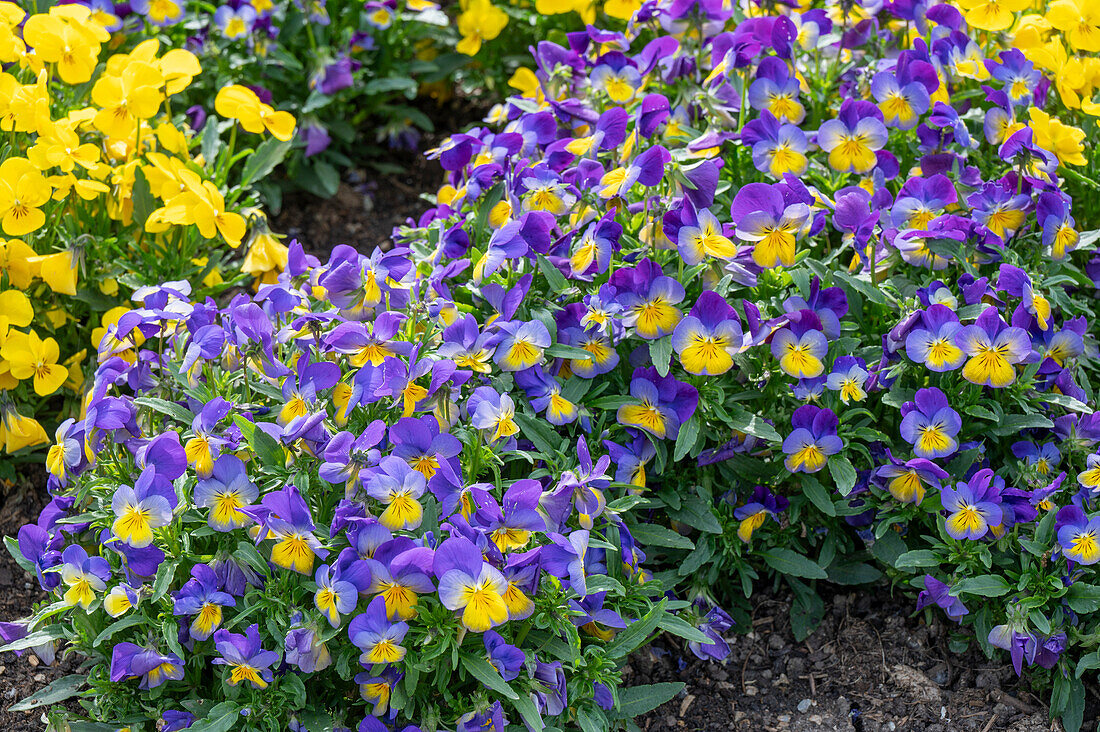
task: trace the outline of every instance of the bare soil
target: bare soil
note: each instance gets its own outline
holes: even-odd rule
[[[308,251],[324,259],[334,247],[343,244],[350,245],[363,252],[368,252],[377,247],[388,248],[391,233],[395,227],[421,215],[432,205],[421,194],[434,195],[444,182],[444,172],[437,162],[424,158],[424,152],[437,145],[452,132],[465,129],[483,119],[487,109],[483,102],[463,97],[455,97],[440,105],[425,100],[422,110],[432,121],[436,131],[422,135],[418,150],[390,150],[384,161],[365,161],[344,172],[336,196],[325,200],[302,190],[285,193],[281,210],[272,222],[276,231],[299,240]]]
[[[803,642],[795,642],[788,619],[790,598],[767,593],[752,599],[752,628],[746,634],[727,636],[732,653],[725,663],[701,662],[669,637],[658,642],[651,651],[633,656],[624,683],[631,685],[683,680],[685,691],[638,721],[645,732],[752,730],[804,732],[828,729],[843,732],[993,732],[1040,732],[1062,728],[1049,720],[1045,704],[1018,681],[1004,653],[988,660],[974,645],[962,655],[947,650],[948,634],[959,631],[952,622],[934,615],[929,625],[922,614],[912,617],[912,602],[891,598],[883,586],[836,594],[826,600],[826,615],[820,627]],[[1088,689],[1084,730],[1096,730],[1100,696],[1094,686]]]
[[[29,652],[19,656],[12,652],[0,653],[0,730],[7,732],[39,732],[44,729],[41,709],[24,712],[9,712],[9,707],[60,677],[77,672],[76,659],[58,658],[52,666],[44,666]],[[33,472],[33,477],[25,477],[15,484],[0,486],[0,534],[14,537],[22,525],[36,521],[39,513],[48,500],[45,491],[45,471],[40,469]],[[45,600],[47,595],[40,590],[36,578],[19,567],[6,550],[0,548],[0,621],[14,621],[30,614],[35,603]]]

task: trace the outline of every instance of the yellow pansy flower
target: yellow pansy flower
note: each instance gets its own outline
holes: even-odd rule
[[[1061,163],[1067,165],[1084,165],[1088,163],[1083,153],[1083,142],[1085,135],[1084,131],[1064,124],[1038,108],[1032,107],[1029,111],[1031,121],[1029,125],[1033,131],[1035,144],[1044,149],[1055,154]]]
[[[27,158],[11,157],[0,164],[0,214],[3,231],[10,236],[20,236],[33,232],[42,227],[46,219],[45,215],[39,208],[50,200],[52,191],[46,180],[34,165]]]
[[[48,396],[61,387],[68,377],[68,369],[57,363],[59,356],[59,346],[53,338],[41,339],[33,329],[30,333],[15,332],[9,334],[0,352],[0,356],[10,363],[10,372],[14,378],[22,380],[33,379],[34,390],[40,396]]]
[[[252,236],[241,270],[254,276],[263,284],[274,283],[277,279],[278,274],[284,270],[288,262],[288,248],[271,232],[263,231]]]
[[[11,239],[7,240],[0,240],[0,272],[5,273],[11,286],[23,290],[29,286],[34,276],[32,267],[28,260],[35,255],[35,251],[20,239]]]
[[[959,6],[965,13],[966,22],[972,27],[984,30],[997,31],[1004,30],[1010,27],[1014,19],[1014,13],[1028,9],[1031,5],[1030,0],[959,0]]]
[[[72,172],[77,164],[89,170],[99,161],[99,148],[90,142],[82,144],[71,123],[60,121],[48,125],[45,129],[41,130],[35,145],[28,150],[28,158],[39,170],[44,171],[55,167],[66,173]]]
[[[6,452],[10,454],[19,450],[48,442],[48,436],[39,422],[33,418],[24,416],[10,408],[0,414],[0,440],[4,445]]]
[[[215,109],[218,114],[229,119],[236,119],[246,131],[259,134],[266,130],[281,141],[289,141],[293,136],[296,124],[294,118],[290,113],[274,110],[270,105],[264,104],[252,90],[240,85],[229,85],[220,90],[215,99]]]
[[[51,13],[32,15],[24,24],[23,40],[34,48],[36,58],[41,62],[54,64],[59,77],[67,84],[80,84],[90,80],[97,64],[100,47],[97,34],[84,26],[88,24],[75,23],[51,11]]]
[[[462,0],[461,5],[462,10],[457,20],[457,26],[462,38],[456,46],[456,51],[469,56],[476,56],[483,42],[495,39],[508,23],[508,16],[488,0]]]
[[[92,90],[92,99],[101,108],[94,118],[94,126],[109,137],[120,138],[133,137],[137,130],[138,121],[151,118],[157,113],[164,99],[162,88],[165,82],[164,77],[155,65],[138,61],[132,61],[117,75],[106,75],[97,80]]]
[[[1053,27],[1064,32],[1066,40],[1078,51],[1093,52],[1100,51],[1100,7],[1092,0],[1055,0],[1047,9],[1045,16]]]
[[[27,260],[30,265],[34,274],[42,279],[54,292],[71,296],[76,294],[76,287],[78,279],[78,268],[74,252],[66,250],[52,254],[31,257]]]

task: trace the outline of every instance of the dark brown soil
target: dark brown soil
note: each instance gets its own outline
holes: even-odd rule
[[[366,253],[379,246],[387,247],[392,230],[410,218],[415,220],[432,206],[421,194],[435,194],[444,182],[444,172],[437,162],[425,159],[424,153],[450,134],[466,129],[482,120],[488,108],[482,101],[457,96],[440,105],[423,99],[421,109],[432,121],[436,131],[422,135],[418,150],[390,150],[383,161],[367,160],[342,174],[342,182],[335,197],[324,199],[303,191],[291,191],[284,194],[281,210],[272,222],[276,231],[299,240],[308,251],[324,259],[335,246],[346,244]]]
[[[44,729],[41,709],[24,712],[9,712],[7,708],[58,678],[76,672],[77,661],[58,658],[52,666],[43,666],[29,652],[20,657],[11,652],[0,653],[0,728],[6,732],[39,732]],[[24,478],[14,485],[0,485],[0,535],[15,536],[21,526],[36,520],[46,501],[44,469],[39,468],[33,472],[34,478]],[[0,621],[13,621],[27,616],[35,603],[46,598],[46,594],[40,590],[36,578],[18,566],[5,549],[0,548]]]
[[[764,595],[753,599],[751,633],[727,636],[732,652],[725,664],[701,661],[666,638],[650,652],[634,656],[624,679],[625,686],[682,680],[687,686],[681,694],[638,721],[645,732],[696,730],[710,732],[730,730],[880,732],[906,731],[933,732],[1040,732],[1054,729],[1042,702],[1019,684],[1005,654],[989,660],[976,647],[961,656],[947,650],[948,637],[958,627],[939,616],[927,625],[922,614],[911,618],[912,604],[887,597],[885,590],[864,590],[833,596],[821,626],[802,643],[794,641],[788,618],[789,598]],[[1090,688],[1083,730],[1096,729],[1098,714],[1096,688]]]
[[[302,191],[287,192],[282,211],[273,221],[274,229],[292,239],[298,239],[306,249],[324,260],[334,247],[345,243],[365,253],[379,246],[386,246],[393,229],[410,218],[416,219],[432,205],[420,197],[422,192],[435,193],[443,182],[443,172],[436,162],[425,159],[422,154],[403,151],[394,158],[403,168],[403,172],[381,174],[369,168],[358,168],[346,172],[336,195],[327,200]]]

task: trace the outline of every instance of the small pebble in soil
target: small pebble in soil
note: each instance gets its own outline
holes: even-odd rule
[[[805,698],[798,703],[797,707],[798,713],[803,713],[807,712],[813,703],[811,699]]]
[[[940,661],[927,672],[928,677],[935,683],[942,686],[948,683],[949,679],[949,670],[946,664]]]

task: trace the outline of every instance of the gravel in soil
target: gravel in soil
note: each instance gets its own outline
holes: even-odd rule
[[[803,642],[795,642],[788,619],[789,599],[765,595],[754,598],[752,632],[727,636],[732,653],[725,663],[701,661],[668,637],[658,642],[650,652],[635,655],[625,672],[624,686],[674,681],[687,683],[682,693],[638,721],[645,732],[694,730],[713,732],[729,730],[877,732],[912,731],[927,732],[1039,732],[1062,729],[1050,721],[1042,701],[1023,688],[1004,656],[989,660],[976,647],[961,655],[948,652],[947,639],[956,627],[938,616],[929,626],[920,615],[911,618],[912,604],[884,597],[885,589],[833,595],[821,626]],[[1097,688],[1089,688],[1083,729],[1096,729],[1099,712]]]
[[[44,727],[41,708],[21,713],[8,711],[9,707],[57,679],[77,671],[77,660],[58,657],[52,666],[44,666],[29,652],[19,656],[12,652],[0,653],[0,730],[7,732],[40,732]],[[45,472],[38,467],[33,478],[26,478],[14,485],[0,486],[0,534],[14,537],[21,526],[35,521],[46,502],[46,494],[40,487],[45,485]],[[40,590],[36,578],[21,568],[4,548],[0,548],[0,620],[10,622],[27,616],[36,602],[46,599],[46,594]]]

